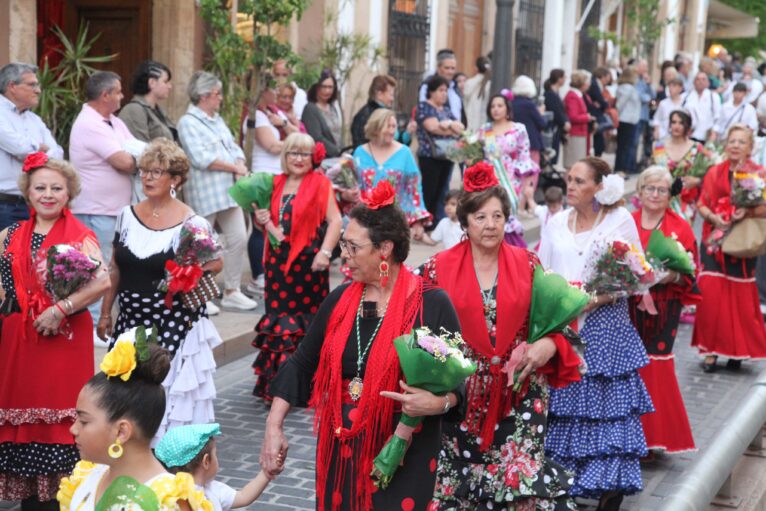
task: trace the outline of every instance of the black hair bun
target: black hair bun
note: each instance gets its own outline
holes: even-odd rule
[[[680,177],[676,177],[671,186],[670,191],[671,196],[675,196],[679,195],[682,191],[683,187],[683,182],[681,178]]]
[[[170,355],[167,350],[157,345],[151,344],[148,346],[149,352],[149,358],[143,362],[138,359],[136,368],[134,371],[133,376],[152,384],[161,385],[169,372],[170,368]]]

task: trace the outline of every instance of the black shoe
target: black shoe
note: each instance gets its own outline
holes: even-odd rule
[[[726,367],[727,369],[736,371],[740,369],[743,361],[734,359],[729,359],[727,362]]]
[[[624,496],[622,494],[613,492],[608,492],[607,494],[603,494],[595,511],[619,511],[622,501]]]
[[[714,373],[717,369],[717,364],[716,366],[717,358],[712,356],[713,360],[714,361],[710,362],[706,359],[703,363],[703,371],[706,373]]]

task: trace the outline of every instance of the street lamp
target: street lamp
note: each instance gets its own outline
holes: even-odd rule
[[[513,41],[513,18],[514,0],[496,0],[496,17],[493,50],[491,66],[492,66],[492,86],[493,90],[498,91],[504,88],[510,88],[512,84],[511,52]]]

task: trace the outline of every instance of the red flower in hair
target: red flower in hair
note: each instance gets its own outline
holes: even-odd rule
[[[500,184],[495,174],[494,167],[490,164],[486,162],[479,162],[465,170],[463,181],[465,192],[473,192],[482,191]]]
[[[319,167],[319,166],[326,157],[326,150],[324,144],[321,142],[316,142],[314,152],[312,158],[314,168]]]
[[[27,172],[44,166],[48,162],[49,158],[47,154],[42,152],[36,152],[28,154],[23,163],[22,171]]]
[[[389,180],[381,180],[372,190],[363,192],[362,201],[369,209],[375,210],[394,204],[395,198],[395,191]]]

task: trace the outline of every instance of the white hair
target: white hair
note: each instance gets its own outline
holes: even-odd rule
[[[223,87],[220,79],[211,73],[203,71],[196,71],[192,76],[188,85],[187,90],[191,103],[197,105],[202,97],[203,96],[211,93],[214,89]]]
[[[535,98],[537,95],[537,90],[534,81],[529,77],[525,75],[521,75],[516,78],[513,84],[512,89],[513,94],[523,97],[530,98]]]

